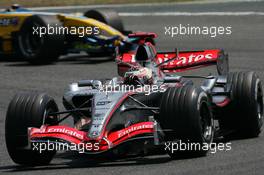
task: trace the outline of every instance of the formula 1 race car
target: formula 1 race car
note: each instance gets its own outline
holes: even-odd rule
[[[124,28],[121,19],[115,11],[106,9],[90,10],[86,12],[82,15],[54,13],[40,12],[36,12],[25,9],[17,5],[13,5],[12,8],[0,13],[0,57],[3,58],[10,57],[23,58],[34,64],[47,64],[56,61],[60,55],[71,53],[78,53],[82,51],[86,52],[94,56],[112,56],[116,46],[130,47],[131,43],[138,42],[134,40],[132,41],[127,39],[125,35],[129,31],[124,31]]]
[[[63,103],[66,109],[65,111],[58,111],[58,107],[53,98],[43,93],[27,93],[17,94],[10,103],[7,111],[5,131],[6,137],[6,143],[10,157],[18,164],[31,165],[39,165],[48,164],[56,153],[55,144],[67,145],[82,153],[90,154],[96,156],[107,154],[121,155],[126,156],[147,154],[148,150],[155,149],[163,149],[173,158],[180,156],[205,156],[211,147],[202,148],[198,145],[211,145],[215,138],[224,137],[229,139],[234,138],[243,138],[256,137],[260,134],[263,121],[263,94],[261,82],[255,72],[246,72],[228,73],[228,56],[221,50],[179,51],[163,53],[157,52],[154,46],[145,39],[157,37],[155,33],[135,33],[128,36],[132,38],[141,38],[141,43],[135,52],[122,52],[117,49],[116,58],[119,76],[109,80],[84,80],[71,84],[63,97]],[[219,75],[199,76],[179,76],[174,73],[215,64]],[[179,150],[174,147],[178,142],[185,143],[195,143],[196,149]],[[62,121],[71,116],[73,120],[73,126],[59,125]],[[204,80],[201,86],[195,86],[191,78],[198,78]]]

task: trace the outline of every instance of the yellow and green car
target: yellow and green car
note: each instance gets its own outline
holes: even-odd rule
[[[10,8],[0,13],[0,59],[12,57],[24,59],[33,64],[46,64],[54,62],[58,59],[59,56],[70,53],[86,52],[92,55],[114,55],[116,46],[125,47],[131,47],[131,43],[135,41],[130,41],[128,37],[126,37],[123,25],[121,19],[115,11],[105,9],[95,10],[90,10],[81,15],[56,13],[51,13],[31,11],[18,6],[13,6]]]

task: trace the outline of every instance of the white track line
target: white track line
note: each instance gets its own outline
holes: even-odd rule
[[[215,4],[230,3],[249,2],[259,2],[264,1],[264,0],[202,0],[200,1],[181,2],[162,3],[143,3],[125,4],[113,4],[95,5],[84,5],[70,6],[66,6],[48,7],[36,7],[30,8],[28,9],[37,10],[74,10],[88,8],[86,9],[97,8],[109,8],[135,7],[143,7],[159,6],[182,5],[188,5]]]
[[[250,11],[246,12],[155,12],[151,13],[144,12],[134,13],[119,13],[120,16],[133,16],[137,17],[146,16],[246,16],[250,15],[263,16],[264,14],[264,12],[259,12]]]

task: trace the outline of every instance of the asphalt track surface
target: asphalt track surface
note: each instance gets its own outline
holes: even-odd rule
[[[13,174],[82,174],[98,175],[103,174],[137,174],[141,175],[166,174],[183,174],[190,175],[195,174],[208,175],[212,174],[217,175],[219,174],[262,175],[264,171],[264,137],[262,132],[259,138],[232,141],[232,151],[219,151],[214,154],[210,154],[206,157],[191,159],[186,159],[172,160],[166,155],[153,156],[108,162],[95,162],[81,156],[62,154],[57,155],[50,166],[30,168],[15,165],[9,157],[5,148],[4,127],[5,115],[8,103],[16,92],[32,90],[35,91],[45,91],[56,99],[62,110],[61,100],[64,90],[69,83],[82,79],[97,79],[113,77],[117,75],[115,63],[107,58],[91,58],[87,56],[71,55],[62,58],[57,64],[45,66],[31,66],[24,62],[18,61],[1,61],[0,66],[0,174],[10,172]],[[158,33],[159,37],[157,43],[159,50],[171,50],[176,47],[184,49],[223,48],[230,55],[230,67],[232,71],[256,71],[263,82],[264,80],[264,37],[263,33],[264,25],[264,16],[259,15],[237,16],[220,16],[208,15],[206,16],[165,16],[123,17],[126,28],[130,30],[153,31]],[[153,11],[166,12],[180,11],[187,12],[205,12],[209,11],[234,12],[249,11],[264,12],[264,2],[237,2],[235,3],[229,3],[193,5],[165,5],[158,7],[138,7],[137,12]],[[164,26],[174,26],[180,23],[203,26],[232,26],[232,35],[221,36],[214,38],[207,36],[179,36],[172,38],[164,34]],[[120,12],[134,12],[135,7],[126,7],[127,11],[119,7],[115,8]],[[200,70],[189,73],[203,74],[207,74],[209,70]]]

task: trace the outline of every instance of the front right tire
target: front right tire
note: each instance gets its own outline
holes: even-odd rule
[[[173,151],[169,150],[169,155],[173,158],[180,156],[184,156],[193,157],[202,156],[206,155],[210,147],[203,149],[204,145],[210,146],[213,140],[214,132],[214,126],[212,114],[210,104],[210,99],[207,95],[201,88],[197,88],[192,85],[185,85],[187,86],[175,87],[171,87],[166,90],[163,95],[161,100],[160,111],[160,115],[158,120],[165,134],[165,142],[172,142],[187,144],[194,144],[198,145],[198,149],[192,149],[179,150]]]
[[[116,11],[109,9],[92,9],[94,10],[89,10],[83,14],[85,15],[83,16],[97,20],[106,24],[112,27],[121,32],[125,31],[124,30],[124,26],[122,21],[120,17]]]

